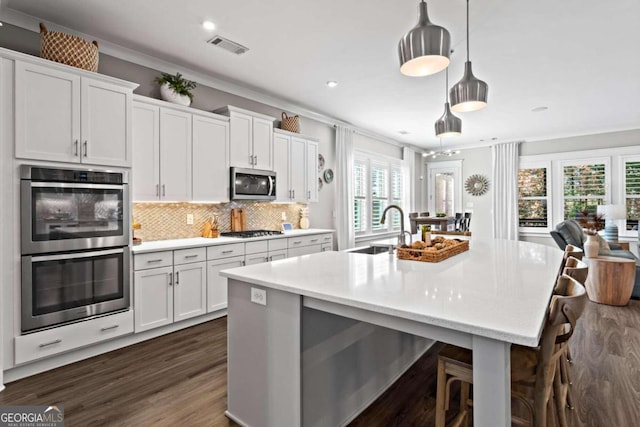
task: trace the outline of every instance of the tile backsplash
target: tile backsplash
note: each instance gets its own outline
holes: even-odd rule
[[[220,232],[230,231],[231,225],[230,213],[232,208],[245,208],[248,229],[261,229],[280,230],[282,222],[282,212],[286,214],[287,222],[292,223],[293,228],[299,228],[300,214],[300,209],[308,206],[301,204],[288,204],[245,202],[234,202],[218,204],[176,203],[133,203],[133,219],[142,225],[141,229],[135,231],[135,236],[147,241],[200,237],[206,220],[218,214]],[[187,214],[192,214],[194,218],[194,225],[187,225]]]

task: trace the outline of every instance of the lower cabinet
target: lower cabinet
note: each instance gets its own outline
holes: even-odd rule
[[[207,312],[211,312],[226,308],[227,306],[227,278],[219,275],[221,270],[244,266],[245,264],[245,256],[236,256],[234,257],[208,261],[207,266]]]
[[[151,260],[163,265],[171,264],[171,266],[152,268],[135,271],[134,276],[134,291],[135,331],[139,332],[167,325],[179,321],[206,314],[207,288],[206,248],[189,249],[154,253],[135,256],[134,261],[135,268],[144,268]]]

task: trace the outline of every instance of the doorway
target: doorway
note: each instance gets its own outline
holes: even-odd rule
[[[454,216],[456,212],[462,212],[462,181],[461,176],[462,160],[450,161],[427,163],[427,168],[428,184],[427,188],[428,208],[431,215],[434,216],[439,213],[443,213],[447,216]]]

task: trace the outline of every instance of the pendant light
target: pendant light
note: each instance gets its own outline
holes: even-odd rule
[[[450,34],[446,29],[430,22],[427,12],[427,6],[426,1],[422,0],[419,4],[419,17],[418,24],[404,35],[399,43],[400,70],[402,74],[415,77],[431,75],[444,69],[449,65],[450,39]]]
[[[447,137],[461,135],[462,120],[451,113],[448,96],[448,68],[445,72],[446,79],[445,80],[445,92],[446,98],[444,114],[435,122],[435,131],[436,137]]]
[[[488,87],[487,83],[478,79],[473,75],[471,62],[469,60],[469,0],[467,0],[467,31],[466,35],[467,49],[467,59],[465,63],[465,71],[462,79],[452,87],[450,91],[451,103],[451,109],[456,112],[464,112],[475,111],[483,108],[487,106]]]

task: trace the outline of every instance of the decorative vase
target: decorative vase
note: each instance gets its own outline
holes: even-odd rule
[[[300,220],[300,228],[303,229],[308,229],[309,227],[309,219],[306,217],[302,217]]]
[[[192,100],[186,95],[182,95],[178,94],[170,87],[168,83],[165,83],[160,86],[160,93],[163,100],[173,103],[185,106],[190,106]]]
[[[597,237],[594,235],[587,235],[587,239],[583,246],[584,254],[587,258],[594,258],[598,256],[600,246]]]

